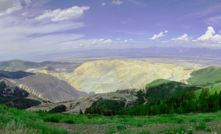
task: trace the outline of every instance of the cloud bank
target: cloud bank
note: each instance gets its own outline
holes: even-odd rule
[[[44,14],[35,18],[38,20],[40,20],[48,18],[52,21],[55,22],[59,21],[63,21],[67,20],[74,19],[81,17],[84,13],[84,11],[90,9],[90,7],[89,6],[77,7],[79,6],[74,6],[72,7],[67,9],[61,10],[62,9],[57,9],[53,11],[49,10],[46,10]]]
[[[173,41],[186,41],[187,42],[191,39],[193,38],[188,38],[188,36],[189,35],[185,34],[180,37],[176,38],[174,38],[170,39]]]
[[[152,38],[148,38],[151,40],[155,40],[161,37],[165,36],[164,33],[164,32],[160,32],[158,35],[154,35]],[[166,35],[168,32],[166,29],[165,32]]]
[[[219,34],[215,34],[215,29],[214,31],[213,27],[208,27],[208,28],[205,34],[198,38],[197,37],[197,41],[201,42],[210,43],[221,43],[221,36]]]

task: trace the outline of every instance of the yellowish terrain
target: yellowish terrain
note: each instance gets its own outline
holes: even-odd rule
[[[144,60],[113,60],[109,61],[105,60],[100,60],[96,61],[92,61],[86,62],[71,72],[65,72],[64,70],[50,71],[44,68],[38,68],[28,69],[27,72],[42,73],[49,74],[56,77],[61,80],[63,80],[79,91],[83,91],[89,93],[89,92],[102,93],[114,92],[119,89],[143,88],[146,84],[151,82],[157,79],[166,79],[181,82],[185,82],[185,80],[191,77],[190,73],[196,70],[203,68],[204,66],[198,64],[186,63],[171,64],[167,63],[158,63],[148,62]]]

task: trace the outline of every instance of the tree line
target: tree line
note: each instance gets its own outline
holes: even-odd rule
[[[197,98],[194,90],[186,92],[180,95],[175,95],[170,97],[165,100],[156,100],[149,102],[144,103],[145,101],[143,96],[146,95],[140,90],[137,94],[138,98],[135,106],[125,108],[123,107],[120,109],[110,109],[104,108],[94,105],[89,108],[85,109],[85,114],[98,114],[107,116],[116,115],[130,115],[134,116],[145,115],[151,115],[168,114],[172,114],[176,113],[178,114],[191,113],[189,112],[195,113],[214,112],[220,110],[221,110],[221,90],[218,95],[217,91],[213,94],[209,94],[209,88],[203,88],[200,94],[199,98]],[[82,110],[81,113],[83,114]]]

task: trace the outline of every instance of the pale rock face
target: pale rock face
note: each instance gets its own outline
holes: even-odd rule
[[[196,64],[185,63],[179,64],[151,64],[147,62],[137,60],[135,61],[130,60],[126,61],[116,60],[108,61],[99,61],[91,61],[83,63],[83,64],[70,73],[66,72],[58,73],[50,71],[39,69],[30,69],[26,71],[33,72],[39,72],[49,74],[54,76],[61,80],[63,80],[70,84],[71,86],[80,91],[83,91],[88,93],[92,92],[99,93],[103,93],[114,92],[117,90],[122,89],[143,88],[146,84],[151,82],[157,79],[166,79],[181,82],[185,82],[185,80],[191,77],[190,73],[198,69],[201,69],[202,67]]]
[[[10,81],[19,85],[19,87],[36,96],[40,98],[41,99],[53,102],[59,102],[71,100],[81,97],[86,96],[87,94],[83,92],[81,92],[75,89],[64,81],[60,80],[53,76],[45,74],[35,74],[37,75],[32,75],[24,78],[13,80]]]

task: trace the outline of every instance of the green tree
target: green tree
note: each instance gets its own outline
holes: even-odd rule
[[[191,100],[192,99],[196,99],[196,95],[194,90],[190,91],[187,93],[187,99]]]
[[[82,110],[80,108],[80,114],[83,114]]]
[[[177,108],[177,113],[180,114],[184,113],[184,108],[181,106]]]
[[[175,112],[175,110],[173,106],[171,106],[169,112],[169,114],[174,114]]]
[[[199,99],[200,97],[200,99],[205,98],[209,96],[209,88],[203,88],[201,92]]]
[[[138,97],[136,101],[137,104],[140,105],[144,104],[145,102],[144,95],[145,97],[144,91],[143,93],[140,89],[137,93],[137,97]]]

